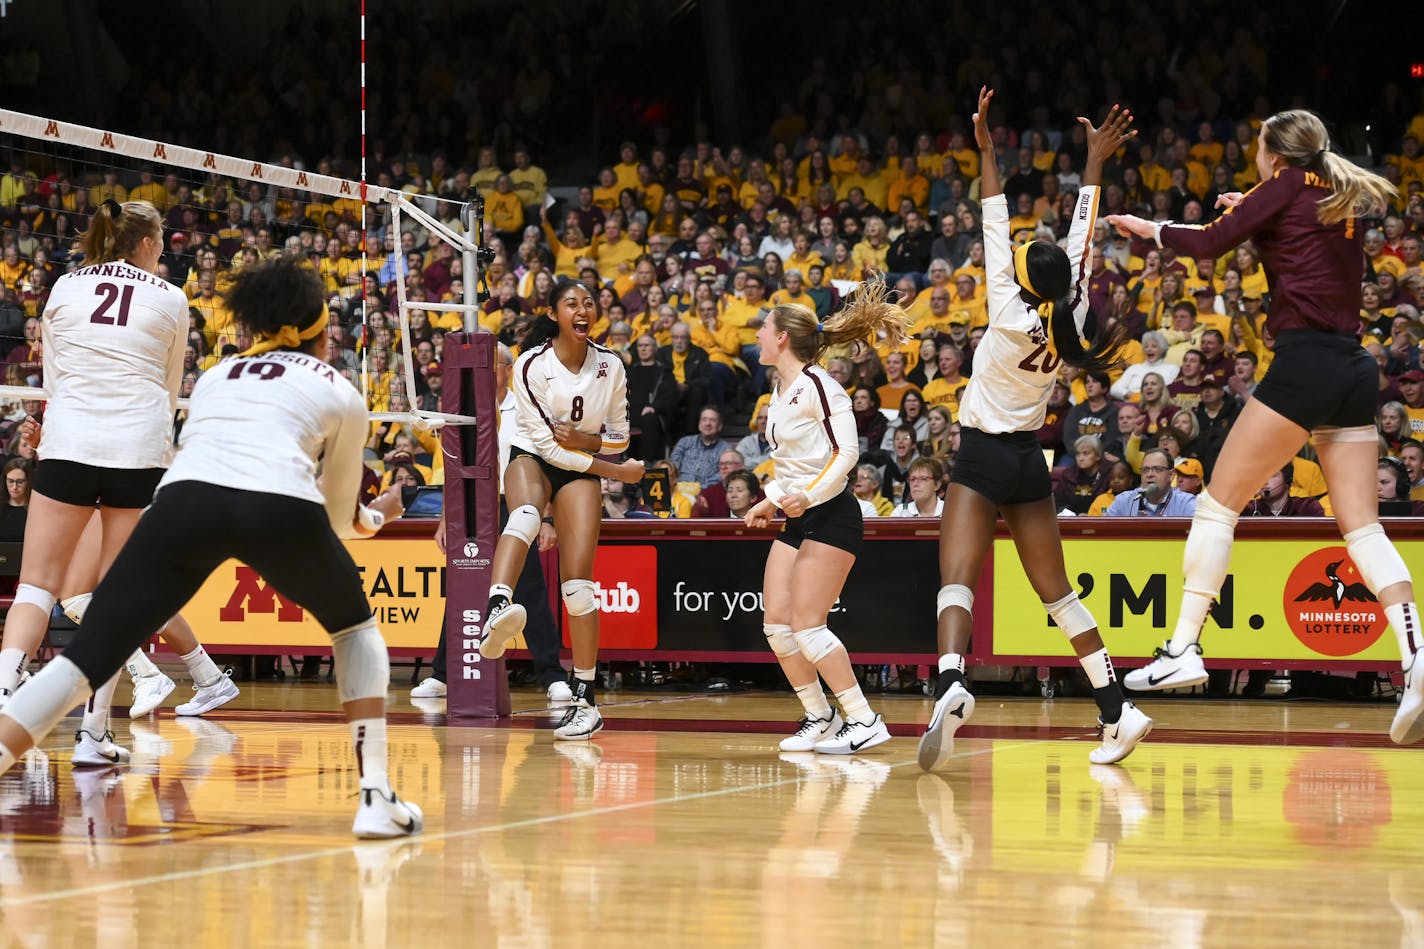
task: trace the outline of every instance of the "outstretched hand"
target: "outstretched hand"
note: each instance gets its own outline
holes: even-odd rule
[[[1108,215],[1105,219],[1108,224],[1116,229],[1122,236],[1129,237],[1152,238],[1155,232],[1155,228],[1153,223],[1137,216],[1136,215]]]
[[[1112,155],[1126,142],[1137,135],[1137,130],[1132,128],[1133,117],[1130,111],[1114,103],[1101,125],[1095,127],[1087,117],[1079,116],[1076,120],[1085,127],[1089,159],[1096,158],[1103,160]]]
[[[978,100],[978,107],[972,118],[976,143],[981,151],[990,150],[994,147],[988,123],[988,109],[995,92],[986,85],[981,88]]]

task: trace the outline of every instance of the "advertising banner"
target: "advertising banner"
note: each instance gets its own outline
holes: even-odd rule
[[[360,572],[364,589],[385,640],[392,649],[433,650],[438,639],[445,598],[445,563],[433,541],[428,539],[385,539],[351,542],[347,545]],[[232,559],[218,567],[182,611],[209,652],[221,652],[222,646],[330,646],[329,636],[309,613],[271,588],[253,569]]]
[[[1256,539],[1234,545],[1230,572],[1205,627],[1202,641],[1207,659],[1336,660],[1380,660],[1383,666],[1397,659],[1397,643],[1388,630],[1383,610],[1363,583],[1343,544],[1338,542]],[[1153,649],[1170,637],[1182,598],[1182,541],[1096,538],[1063,540],[1069,577],[1096,620],[1113,658],[1150,657]],[[999,658],[1072,656],[1067,639],[1052,625],[1028,581],[1011,540],[995,540],[993,652]],[[1406,563],[1424,563],[1424,542],[1405,540],[1396,542]]]

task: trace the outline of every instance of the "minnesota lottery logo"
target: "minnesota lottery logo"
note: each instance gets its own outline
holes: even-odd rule
[[[1324,656],[1343,657],[1355,655],[1374,644],[1381,636],[1387,624],[1382,608],[1366,586],[1344,547],[1331,547],[1317,550],[1303,558],[1292,571],[1285,585],[1283,606],[1285,618],[1294,635],[1304,644]]]

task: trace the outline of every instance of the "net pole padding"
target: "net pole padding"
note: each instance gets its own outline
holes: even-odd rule
[[[442,395],[442,409],[451,414],[472,415],[487,422],[470,428],[445,428],[441,434],[445,476],[444,499],[447,562],[446,593],[447,714],[452,720],[508,716],[511,710],[505,661],[481,658],[477,648],[488,617],[488,589],[492,579],[492,564],[499,532],[499,477],[495,395],[496,339],[491,334],[450,333],[446,338],[442,368],[446,382]]]
[[[269,185],[303,190],[333,198],[346,198],[369,201],[385,201],[393,194],[390,189],[282,166],[90,127],[0,108],[0,135],[15,135],[41,141],[78,147],[142,161],[157,162],[205,174],[211,173]]]

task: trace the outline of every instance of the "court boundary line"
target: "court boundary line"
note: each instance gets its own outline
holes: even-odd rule
[[[0,909],[45,903],[161,883],[169,883],[234,872],[255,870],[347,854],[356,849],[372,850],[393,849],[415,842],[456,840],[648,808],[705,800],[753,791],[760,791],[818,780],[828,780],[844,777],[836,772],[823,775],[798,774],[791,778],[639,802],[632,802],[570,813],[552,815],[433,834],[398,838],[377,842],[363,842],[355,839],[343,846],[245,862],[129,878],[114,882],[11,898],[0,897]],[[960,761],[997,751],[1012,751],[1039,745],[1041,741],[1025,741],[1003,746],[994,745],[953,756],[949,761]],[[918,763],[914,758],[889,764],[888,768],[892,770]]]

